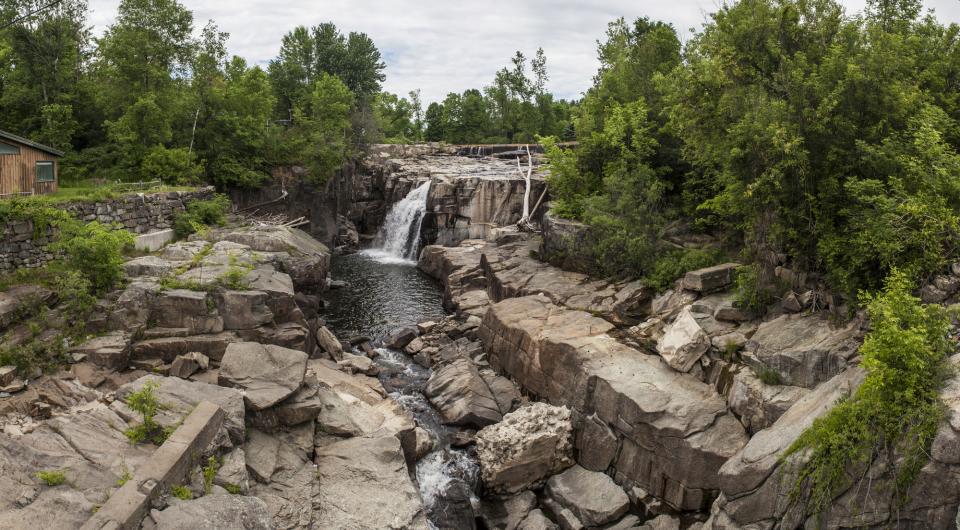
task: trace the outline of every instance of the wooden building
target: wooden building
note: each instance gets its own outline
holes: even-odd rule
[[[59,159],[63,156],[63,152],[4,131],[0,130],[0,199],[13,197],[52,193],[58,190]]]

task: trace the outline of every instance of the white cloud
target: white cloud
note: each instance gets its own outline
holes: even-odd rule
[[[483,87],[491,81],[495,71],[507,64],[517,49],[531,57],[539,46],[547,53],[550,81],[548,88],[562,98],[576,97],[588,88],[597,67],[596,40],[602,37],[608,22],[620,16],[630,19],[643,16],[672,22],[685,39],[691,28],[699,28],[710,12],[715,11],[721,0],[696,0],[650,1],[610,0],[587,2],[570,0],[548,1],[488,0],[484,2],[439,1],[293,0],[278,3],[259,0],[234,0],[230,2],[206,0],[180,0],[193,12],[198,29],[211,19],[231,35],[228,45],[230,53],[245,57],[251,62],[264,64],[277,54],[282,36],[296,25],[312,25],[332,20],[342,31],[361,31],[369,34],[383,54],[387,64],[385,89],[402,94],[420,87],[425,101],[441,100],[448,92]],[[113,20],[119,0],[90,0],[92,24],[98,34]],[[960,20],[960,3],[955,0],[926,0],[925,6],[936,9],[941,20]],[[861,10],[866,0],[841,0],[851,13]]]

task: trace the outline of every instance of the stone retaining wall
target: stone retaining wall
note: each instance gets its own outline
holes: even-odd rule
[[[190,201],[208,199],[214,194],[214,188],[208,187],[192,192],[169,192],[139,195],[128,195],[107,201],[66,203],[61,207],[77,219],[87,222],[96,221],[110,225],[115,224],[134,233],[139,234],[171,228],[176,215],[184,210]],[[12,221],[0,225],[0,272],[10,271],[20,268],[34,268],[43,266],[55,257],[46,247],[54,240],[53,230],[49,228],[44,232],[38,234],[32,221]]]

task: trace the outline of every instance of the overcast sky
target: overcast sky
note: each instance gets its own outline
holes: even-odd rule
[[[715,11],[721,0],[604,0],[600,1],[486,0],[482,2],[382,0],[283,0],[179,0],[193,13],[198,31],[210,18],[231,35],[228,45],[229,52],[263,66],[278,53],[281,37],[296,25],[312,25],[332,20],[343,32],[360,31],[369,34],[382,53],[387,64],[385,90],[401,94],[420,87],[425,102],[440,100],[449,92],[482,87],[490,83],[496,70],[508,64],[516,49],[531,57],[539,46],[546,51],[550,80],[548,88],[561,98],[575,98],[588,88],[597,67],[596,40],[603,35],[608,22],[622,15],[629,20],[643,15],[672,23],[686,40],[691,28],[700,29],[708,13]],[[98,35],[112,22],[120,0],[90,0],[91,20]],[[934,9],[942,21],[960,21],[960,0],[925,0],[925,7]],[[862,10],[866,0],[841,0],[850,14]]]

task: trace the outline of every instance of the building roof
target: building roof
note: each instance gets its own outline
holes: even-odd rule
[[[4,139],[28,146],[41,151],[60,157],[64,156],[64,152],[32,141],[5,131],[0,130],[0,139]]]

